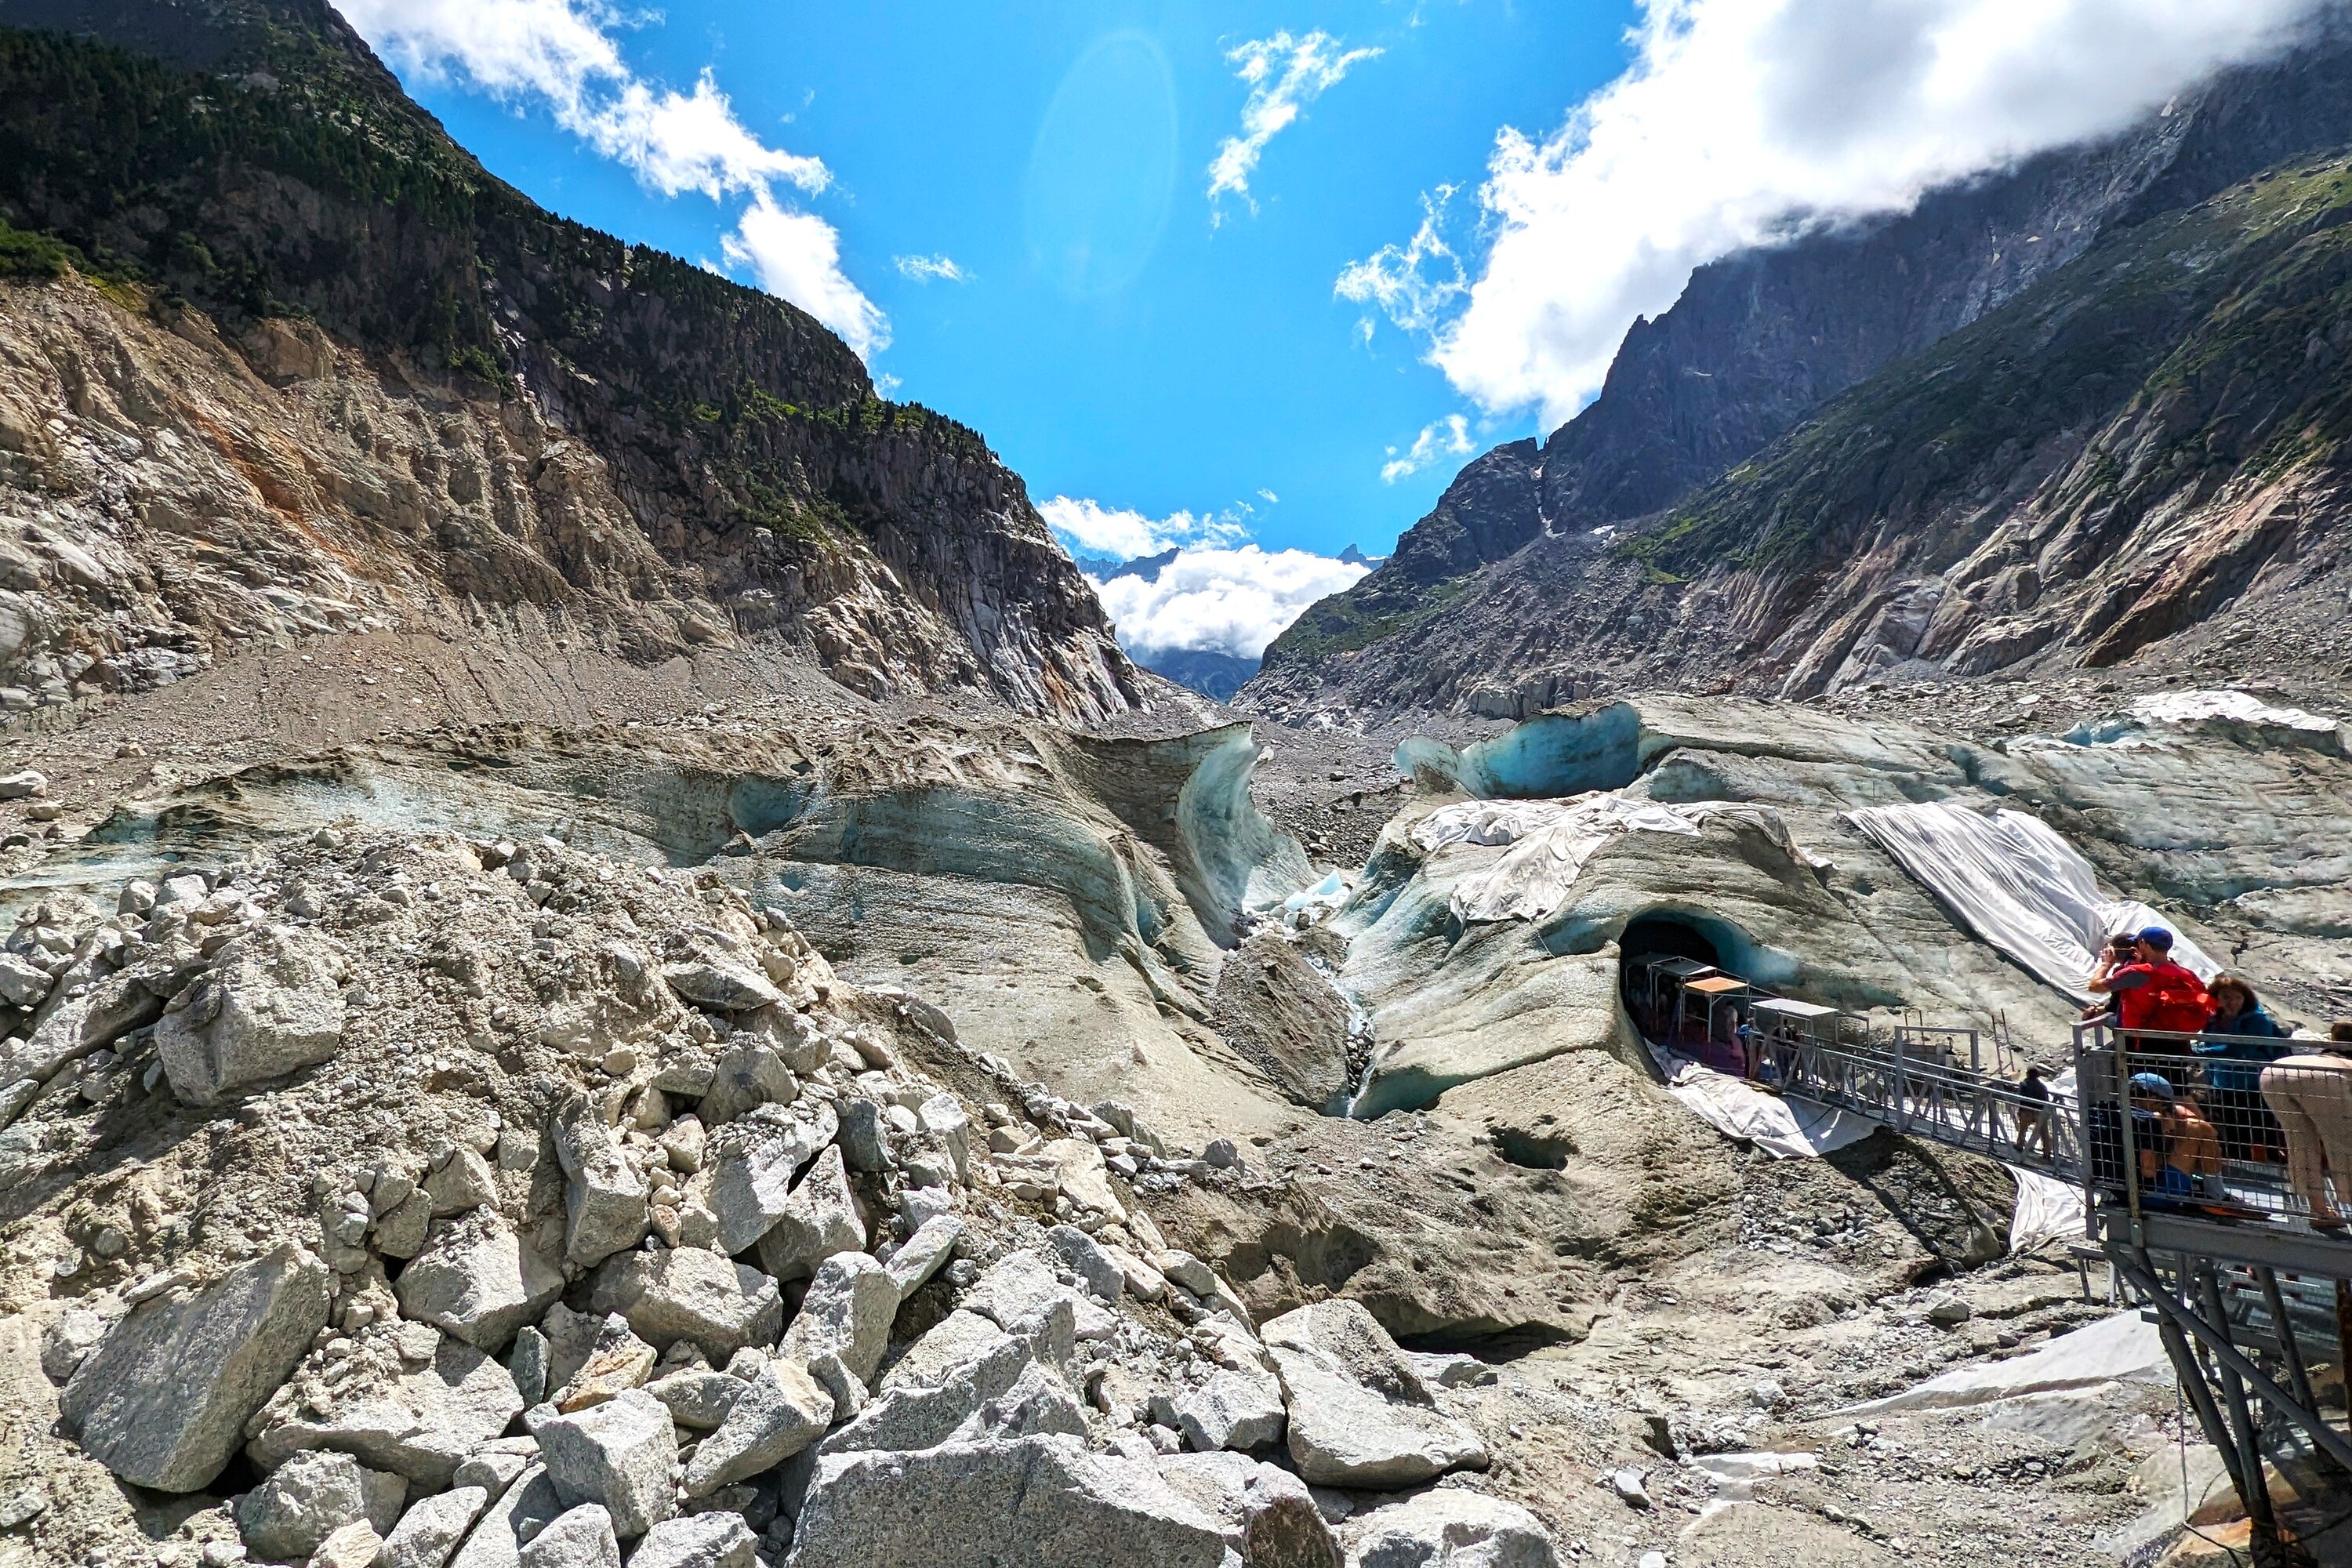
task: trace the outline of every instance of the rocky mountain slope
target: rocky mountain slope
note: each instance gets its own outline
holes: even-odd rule
[[[861,694],[965,687],[1036,713],[1099,721],[1133,708],[1141,692],[1093,596],[978,434],[919,407],[883,402],[856,356],[803,312],[677,260],[555,218],[488,174],[420,111],[323,0],[118,5],[100,0],[13,0],[0,8],[0,505],[17,523],[0,560],[0,703],[21,710],[157,685],[278,637],[394,626],[551,658],[576,647],[646,663],[691,649],[740,648],[816,660]]]
[[[1806,695],[1918,660],[1913,674],[1979,674],[2021,661],[2113,663],[2200,622],[2258,586],[2260,626],[2284,574],[2307,585],[2324,574],[2330,426],[2332,174],[2306,160],[2352,141],[2347,39],[2331,31],[2281,61],[2231,72],[2127,135],[1930,195],[1911,214],[1736,257],[1700,270],[1673,310],[1630,331],[1600,399],[1543,443],[1514,442],[1474,460],[1379,573],[1311,610],[1274,645],[1244,702],[1269,713],[1431,707],[1517,714],[1570,695],[1669,682]]]

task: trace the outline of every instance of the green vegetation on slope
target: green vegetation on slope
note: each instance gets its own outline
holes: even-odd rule
[[[1923,354],[1887,368],[1620,547],[1654,570],[1687,578],[1715,565],[1797,572],[1838,556],[1883,526],[1908,527],[1990,494],[2042,441],[2062,432],[2114,426],[2060,500],[2067,510],[2111,508],[2119,526],[2185,486],[2212,483],[2242,468],[2272,468],[2331,452],[2350,427],[2352,384],[2331,369],[2343,351],[2352,267],[2352,167],[2336,160],[2257,178],[2200,206],[2125,232]]]
[[[922,472],[938,458],[993,471],[995,459],[978,433],[929,410],[877,399],[856,356],[802,310],[679,259],[554,217],[488,174],[371,62],[263,7],[247,6],[236,26],[245,41],[217,72],[195,72],[81,37],[0,27],[0,276],[42,279],[73,269],[145,285],[164,303],[184,298],[229,329],[272,315],[312,319],[341,339],[511,390],[520,379],[575,389],[567,399],[604,446],[635,451],[646,483],[690,489],[713,527],[762,526],[821,551],[841,526],[870,531],[885,520],[873,489],[878,447],[909,449],[902,467]]]

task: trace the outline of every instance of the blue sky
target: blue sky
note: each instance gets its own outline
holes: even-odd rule
[[[1771,237],[1906,206],[1931,185],[2128,123],[2222,63],[2273,49],[2326,0],[1042,0],[1028,5],[674,0],[656,11],[618,0],[335,0],[421,100],[493,170],[563,215],[709,264],[802,303],[853,342],[887,390],[980,428],[1073,545],[1119,555],[1187,545],[1183,569],[1105,591],[1129,646],[1213,647],[1250,656],[1299,609],[1362,572],[1328,559],[1349,542],[1383,554],[1475,450],[1555,426],[1593,395],[1628,325],[1670,307],[1695,266]]]
[[[1429,425],[1465,414],[1472,439],[1509,438],[1533,428],[1532,413],[1485,421],[1403,336],[1361,338],[1362,308],[1333,294],[1341,269],[1415,227],[1424,190],[1477,180],[1501,124],[1550,127],[1586,92],[1622,68],[1629,6],[1619,0],[1365,0],[1285,16],[1262,5],[1072,1],[1013,7],[906,0],[881,5],[669,0],[658,20],[608,28],[628,63],[647,81],[688,89],[706,68],[752,134],[828,165],[834,184],[802,203],[839,230],[842,270],[887,316],[889,342],[872,361],[909,398],[976,426],[1043,500],[1062,494],[1156,518],[1238,510],[1264,543],[1333,553],[1352,541],[1378,554],[1434,500],[1460,457],[1384,483],[1381,470]],[[658,195],[524,97],[501,102],[460,70],[420,70],[397,47],[385,51],[411,90],[494,171],[566,216],[693,258],[719,261],[740,202]],[[1266,144],[1244,198],[1207,195],[1219,144],[1240,134],[1249,91],[1230,52],[1287,29],[1381,53],[1355,62]],[[966,280],[920,280],[899,270],[898,258],[949,258]]]

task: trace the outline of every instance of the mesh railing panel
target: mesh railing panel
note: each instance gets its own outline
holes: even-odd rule
[[[2118,1036],[2101,1029],[2077,1053],[2077,1082],[2089,1187],[2108,1202],[2238,1217],[2273,1216],[2308,1221],[2316,1228],[2335,1228],[2352,1216],[2352,1059],[2323,1054],[2317,1043],[2243,1039],[2143,1031]]]

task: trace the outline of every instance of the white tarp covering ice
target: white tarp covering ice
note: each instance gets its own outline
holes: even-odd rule
[[[2010,1359],[1968,1366],[1937,1376],[1893,1396],[1847,1407],[1838,1414],[1850,1416],[1893,1409],[1967,1407],[2024,1394],[2094,1386],[2116,1381],[2170,1382],[2172,1373],[2157,1328],[2135,1308],[2050,1340],[2042,1349]]]
[[[2156,925],[2176,930],[2172,957],[2204,979],[2220,968],[2165,916],[2147,904],[2112,899],[2100,892],[2091,866],[2060,835],[2032,816],[2004,809],[1987,816],[1950,802],[1863,808],[1847,814],[1850,820],[1953,912],[1967,928],[2049,984],[2081,1000],[2091,997],[2084,985],[2095,963],[2095,953],[2113,933]]]
[[[2334,731],[2336,721],[2300,710],[2273,706],[2244,691],[2232,689],[2202,689],[2152,694],[2135,699],[2127,707],[2132,715],[2146,722],[2179,724],[2221,719],[2266,726],[2322,731]]]
[[[1749,1142],[1779,1158],[1815,1158],[1872,1135],[1877,1124],[1866,1119],[1801,1100],[1764,1094],[1745,1081],[1695,1063],[1675,1069],[1667,1086],[1668,1092],[1696,1115],[1728,1136]]]
[[[1587,859],[1603,843],[1616,835],[1637,831],[1698,837],[1701,824],[1710,816],[1737,816],[1775,836],[1794,858],[1803,859],[1776,812],[1764,807],[1720,805],[1675,805],[1595,791],[1566,800],[1468,801],[1444,806],[1421,820],[1411,831],[1415,844],[1430,853],[1450,843],[1511,847],[1491,868],[1463,879],[1449,900],[1454,916],[1466,923],[1546,919],[1564,903]]]
[[[2049,1175],[2008,1166],[2018,1189],[2009,1243],[2011,1254],[2052,1238],[2084,1236],[2086,1226],[2083,1187]]]
[[[2083,723],[2069,731],[2064,740],[2076,745],[2141,744],[2158,743],[2147,733],[2151,730],[2243,727],[2266,742],[2282,742],[2341,753],[2345,746],[2344,730],[2338,720],[2302,710],[2272,705],[2246,691],[2223,689],[2153,693],[2133,700],[2123,713]]]

